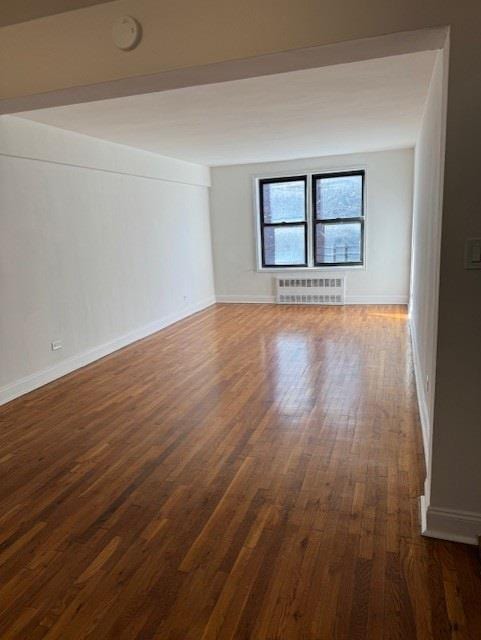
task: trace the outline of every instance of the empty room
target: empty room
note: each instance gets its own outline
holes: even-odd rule
[[[165,3],[154,0],[5,1],[0,20],[0,638],[28,640],[357,640],[475,640],[481,637],[481,329],[481,186],[477,148],[481,138],[480,9],[476,3],[394,2],[226,1]]]

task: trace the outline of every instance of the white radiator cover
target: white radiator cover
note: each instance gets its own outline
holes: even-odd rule
[[[338,276],[334,277],[310,277],[300,278],[276,277],[276,301],[278,304],[337,305],[343,305],[345,302],[345,276]]]

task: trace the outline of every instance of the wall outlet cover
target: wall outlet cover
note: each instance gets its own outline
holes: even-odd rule
[[[465,269],[481,269],[481,237],[476,238],[467,238],[465,245]]]

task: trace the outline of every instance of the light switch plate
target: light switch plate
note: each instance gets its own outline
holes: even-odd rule
[[[465,269],[481,269],[481,238],[467,238],[465,246]]]

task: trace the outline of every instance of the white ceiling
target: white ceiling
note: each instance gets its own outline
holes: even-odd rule
[[[412,146],[416,140],[436,53],[431,51],[221,83],[160,92],[22,113],[21,117],[164,155],[212,166],[281,160]]]

